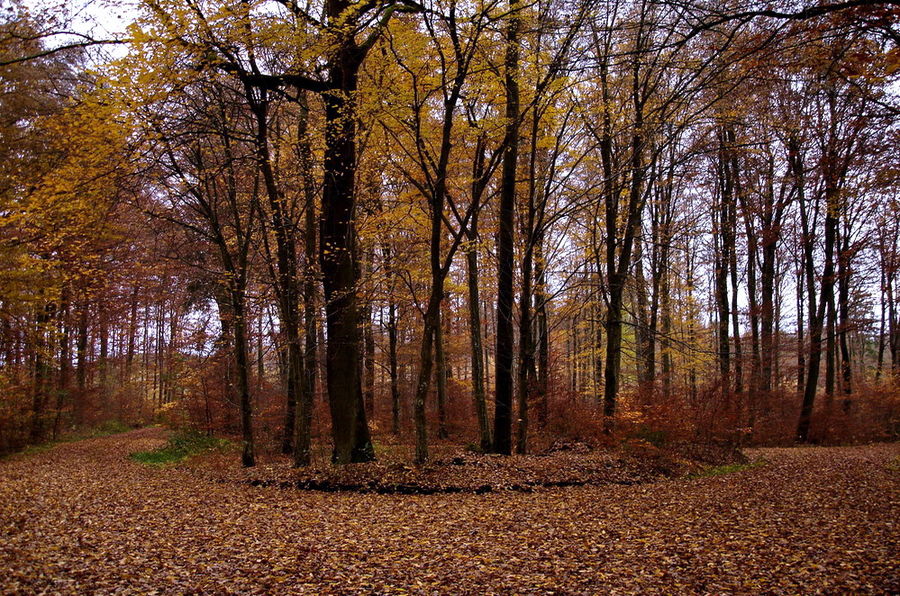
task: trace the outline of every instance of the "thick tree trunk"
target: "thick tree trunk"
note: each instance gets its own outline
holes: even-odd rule
[[[498,241],[498,290],[495,371],[495,407],[493,452],[510,455],[512,446],[513,355],[514,347],[513,308],[514,294],[513,290],[515,205],[519,136],[519,36],[518,0],[509,0],[509,10],[511,15],[508,19],[506,35],[505,76],[506,104],[505,112],[506,122],[505,141],[500,188],[499,234]]]
[[[368,461],[375,457],[363,404],[361,358],[363,348],[359,326],[360,311],[356,292],[360,275],[355,223],[356,124],[355,95],[361,58],[352,42],[345,40],[339,47],[328,72],[332,90],[323,95],[325,107],[325,148],[323,169],[325,174],[320,225],[320,262],[324,284],[327,336],[326,355],[327,382],[334,448],[332,460],[339,464]]]

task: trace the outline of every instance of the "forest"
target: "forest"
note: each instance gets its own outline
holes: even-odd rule
[[[2,181],[0,191],[0,452],[112,420],[135,426],[155,421],[240,437],[243,465],[253,467],[258,450],[282,451],[303,467],[319,443],[327,443],[334,463],[374,460],[373,434],[394,435],[415,446],[414,462],[426,462],[433,442],[455,441],[485,452],[522,453],[558,438],[612,441],[625,437],[767,445],[897,438],[900,370],[900,198],[898,191],[897,3],[851,2],[829,7],[587,0],[386,2],[180,1],[145,0],[130,9],[133,20],[118,40],[71,32],[73,15],[5,2],[0,40]]]
[[[900,400],[900,1],[844,0],[158,0],[59,2],[0,0],[0,593],[897,593]]]
[[[67,15],[6,2],[2,27],[2,176],[0,218],[0,449],[6,451],[111,419],[135,425],[155,421],[240,435],[244,466],[273,444],[304,466],[316,441],[329,441],[336,464],[374,459],[372,432],[399,434],[415,444],[415,462],[426,462],[431,442],[451,438],[495,453],[527,452],[534,437],[648,435],[757,444],[895,438],[898,430],[900,211],[898,195],[897,6],[869,2],[837,10],[662,2],[337,2],[305,7],[293,2],[165,2],[141,1],[122,41],[64,35]]]

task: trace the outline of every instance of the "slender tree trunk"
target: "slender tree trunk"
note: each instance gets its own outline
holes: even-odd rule
[[[880,380],[882,374],[884,362],[885,343],[886,317],[886,274],[882,254],[882,260],[880,270],[880,312],[877,357],[875,378],[876,382]],[[883,244],[881,249],[884,250]]]
[[[252,407],[249,382],[250,363],[248,357],[247,326],[245,306],[245,291],[238,281],[230,290],[232,312],[233,316],[234,348],[237,378],[237,386],[240,408],[242,440],[242,466],[251,467],[255,465],[255,449],[252,422]]]
[[[373,419],[375,414],[375,345],[373,329],[371,299],[366,296],[362,314],[363,335],[364,347],[364,403],[367,419]],[[366,256],[366,277],[371,277],[374,267],[374,246]]]
[[[135,283],[130,300],[130,309],[128,331],[128,339],[123,378],[123,382],[127,383],[131,381],[132,370],[136,345],[138,306],[139,302],[139,292],[140,286]]]
[[[825,387],[826,402],[829,412],[833,402],[833,397],[835,392],[836,372],[836,312],[834,300],[833,283],[826,298],[827,303],[826,320],[826,364]]]
[[[294,465],[298,467],[309,465],[311,458],[312,419],[317,379],[318,336],[316,291],[318,275],[317,262],[317,252],[316,181],[313,174],[313,164],[312,151],[308,130],[308,118],[309,114],[308,101],[306,92],[301,92],[298,98],[298,132],[297,155],[302,175],[305,204],[304,211],[304,267],[303,290],[304,333],[302,386],[299,394],[293,451]]]
[[[34,338],[34,346],[33,399],[31,417],[30,442],[34,444],[40,442],[44,436],[44,411],[47,399],[47,391],[49,387],[51,370],[50,365],[50,352],[48,338],[48,324],[51,320],[56,309],[56,304],[47,301],[39,310],[35,319]]]
[[[396,305],[392,296],[389,305],[389,320],[388,327],[389,351],[388,355],[392,411],[392,433],[399,436],[400,430],[400,426],[401,404],[399,386],[397,352],[398,343],[397,328],[397,320]]]
[[[845,229],[842,239],[838,260],[838,333],[841,367],[841,388],[845,398],[843,405],[845,410],[849,408],[850,401],[848,396],[852,393],[852,367],[848,336],[850,325],[850,315],[849,311],[851,264],[850,244],[849,240],[850,230]]]
[[[834,252],[838,226],[838,203],[837,190],[832,184],[826,187],[827,214],[825,220],[825,262],[821,285],[821,296],[816,313],[810,324],[810,353],[808,371],[801,408],[796,435],[796,439],[802,443],[808,440],[812,413],[818,384],[819,367],[821,362],[823,325],[830,296],[834,283]],[[808,302],[813,302],[811,294]]]
[[[541,228],[535,242],[535,275],[536,279],[535,296],[535,311],[538,342],[537,377],[537,419],[540,426],[546,426],[548,414],[549,374],[549,354],[550,350],[548,320],[547,314],[546,271],[543,248],[544,240],[544,232]],[[597,366],[599,375],[602,368],[600,346],[602,325],[598,325],[597,350],[598,361]]]
[[[103,418],[107,417],[109,408],[109,374],[108,366],[109,344],[109,332],[108,315],[106,306],[100,301],[98,315],[98,330],[100,346],[99,358],[97,367],[99,380],[98,385],[101,409]]]
[[[607,281],[609,289],[609,300],[607,314],[607,340],[603,411],[606,419],[605,426],[607,432],[611,431],[616,409],[616,403],[620,382],[623,318],[623,304],[625,285],[630,267],[635,239],[639,231],[644,202],[644,148],[645,144],[643,114],[644,104],[641,89],[639,60],[635,60],[632,75],[632,99],[635,118],[631,140],[631,177],[624,232],[621,236],[621,245],[617,253],[619,234],[619,196],[612,189],[612,140],[609,107],[604,109],[604,129],[601,145],[601,155],[605,180],[604,196],[606,207],[606,245]],[[601,75],[604,99],[608,99],[605,63]],[[643,49],[644,24],[642,20],[638,46]]]
[[[435,370],[437,393],[438,425],[438,439],[445,439],[449,436],[447,429],[447,381],[448,371],[445,354],[444,335],[444,328],[443,316],[439,307],[437,320],[434,332]]]
[[[759,241],[755,225],[754,211],[743,188],[736,145],[737,145],[734,129],[730,126],[726,131],[730,155],[729,164],[735,197],[740,205],[743,216],[745,233],[747,238],[747,257],[746,261],[748,302],[751,337],[751,361],[750,390],[752,395],[758,389],[768,390],[762,369],[762,356],[760,352],[760,322],[761,310],[758,298],[757,275],[757,257]],[[733,305],[736,311],[737,286],[733,277],[735,296],[735,301]],[[763,294],[763,303],[767,298],[765,288]],[[755,405],[751,403],[751,414]],[[767,240],[764,233],[764,245]]]
[[[900,381],[900,324],[897,317],[894,288],[894,282],[896,275],[893,269],[887,278],[888,327],[889,349],[890,347],[892,375],[894,382]]]
[[[76,340],[76,376],[77,398],[74,408],[76,424],[82,425],[84,420],[87,396],[88,340],[88,305],[83,298],[78,304],[77,308],[78,312],[78,332]]]
[[[277,273],[275,281],[275,291],[278,301],[281,330],[287,349],[286,404],[281,447],[282,453],[292,454],[297,415],[296,410],[303,377],[303,360],[300,336],[299,305],[299,287],[294,232],[294,224],[291,220],[287,207],[276,182],[269,146],[268,99],[267,92],[252,89],[248,84],[245,88],[245,94],[253,112],[256,122],[255,136],[257,164],[262,176],[269,207],[271,224],[276,243],[276,253]]]
[[[468,231],[468,242],[466,249],[469,326],[471,350],[471,361],[474,408],[478,422],[480,447],[484,451],[490,450],[492,443],[491,429],[488,417],[484,373],[484,356],[479,289],[479,284],[477,216],[472,218]]]
[[[806,347],[804,335],[804,324],[803,319],[804,307],[803,272],[803,266],[802,262],[798,262],[796,276],[796,301],[797,323],[797,383],[796,390],[799,395],[803,391],[803,387],[806,369]]]
[[[734,341],[734,390],[738,395],[744,391],[743,371],[743,351],[739,318],[740,314],[738,300],[738,278],[736,252],[736,229],[735,204],[732,197],[728,220],[730,246],[728,251],[731,288],[731,305],[730,310],[732,321],[732,333]]]
[[[647,287],[647,282],[644,270],[644,256],[643,243],[639,234],[635,241],[635,260],[633,282],[636,306],[636,311],[634,315],[636,320],[635,333],[635,355],[638,383],[644,386],[651,381],[651,374],[648,367],[651,358],[650,354],[649,321]],[[641,392],[641,398],[646,400],[649,395],[645,392]]]
[[[441,300],[440,289],[442,279],[432,279],[433,289],[425,315],[423,336],[420,348],[420,365],[414,401],[414,417],[416,436],[416,453],[415,460],[418,465],[426,462],[428,458],[427,423],[426,412],[426,397],[428,393],[434,361],[433,356],[434,339],[436,334],[436,330],[440,323],[440,304]]]
[[[70,388],[71,350],[70,305],[70,291],[67,285],[62,288],[61,302],[59,311],[60,333],[60,352],[59,375],[56,394],[57,396],[52,439],[56,440],[58,436],[61,417]]]
[[[727,224],[727,202],[723,200],[720,209],[716,209],[718,216],[714,224],[716,229],[715,282],[715,293],[717,309],[717,328],[719,373],[721,390],[723,395],[727,394],[730,385],[729,381],[730,371],[729,318],[729,307],[727,277],[728,273],[728,251],[727,232],[723,231]]]
[[[520,310],[519,317],[519,359],[517,372],[518,380],[518,418],[516,442],[516,452],[526,454],[527,448],[528,414],[528,403],[534,390],[535,377],[532,320],[531,311],[532,289],[533,243],[534,209],[532,203],[529,209],[528,222],[526,226],[527,237],[522,266],[522,286],[519,303]]]
[[[388,336],[388,364],[390,383],[392,419],[392,432],[395,436],[400,434],[401,403],[399,385],[397,348],[398,350],[398,321],[397,306],[394,294],[395,290],[395,276],[392,252],[390,246],[385,244],[382,249],[386,272],[388,277],[388,322],[387,326]]]
[[[256,319],[257,326],[256,341],[256,388],[257,392],[261,392],[263,388],[265,374],[264,359],[264,309],[260,307],[259,313]]]

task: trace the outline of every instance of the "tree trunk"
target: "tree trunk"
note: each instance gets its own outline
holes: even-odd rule
[[[61,330],[60,339],[60,352],[59,375],[57,387],[57,396],[52,438],[57,440],[62,412],[70,387],[71,354],[70,311],[70,291],[68,286],[63,286],[59,314]]]
[[[469,327],[470,335],[473,394],[474,407],[478,423],[480,444],[482,451],[489,451],[492,445],[491,429],[488,418],[484,374],[484,358],[479,290],[478,248],[477,217],[473,217],[468,232],[468,242],[466,251]]]
[[[535,275],[536,279],[535,296],[535,312],[538,341],[537,378],[537,398],[538,403],[537,416],[538,422],[542,427],[546,425],[548,414],[549,374],[549,354],[550,350],[548,320],[547,314],[546,271],[543,249],[544,239],[544,232],[541,228],[535,242]],[[597,367],[599,375],[602,368],[600,345],[602,339],[599,335],[602,325],[598,325],[597,351],[598,359]]]
[[[439,306],[437,320],[434,332],[435,370],[437,393],[438,425],[438,439],[445,439],[449,436],[447,429],[447,382],[448,372],[445,355],[444,334],[444,325],[443,316]]]
[[[839,192],[834,179],[826,168],[825,177],[825,196],[827,207],[825,222],[825,262],[821,284],[821,295],[816,313],[810,324],[810,352],[808,370],[796,435],[796,439],[800,442],[808,441],[811,419],[817,387],[822,348],[822,332],[827,308],[834,284],[834,253],[839,221]],[[811,265],[811,245],[807,254],[808,265]],[[801,208],[801,215],[805,224],[805,209]],[[807,234],[807,241],[810,246],[812,242]],[[809,303],[814,302],[810,292]],[[808,279],[812,275],[808,269]]]
[[[715,249],[716,247],[714,276],[715,284],[715,295],[717,310],[717,325],[718,357],[720,385],[723,396],[727,394],[730,386],[729,378],[730,374],[729,317],[728,282],[728,252],[729,246],[727,230],[727,219],[728,202],[725,197],[725,181],[722,169],[724,160],[719,158],[721,201],[719,208],[715,209],[714,219]]]
[[[416,448],[415,463],[420,464],[426,463],[428,456],[426,401],[434,362],[433,355],[434,339],[436,334],[436,330],[440,323],[440,310],[442,278],[432,280],[433,288],[425,315],[423,336],[420,348],[420,365],[414,401],[414,417],[416,436]]]
[[[39,311],[35,319],[34,338],[34,359],[32,416],[30,434],[30,443],[35,444],[43,440],[44,430],[44,411],[47,397],[46,393],[50,383],[50,355],[47,326],[51,320],[56,309],[56,304],[47,301]]]
[[[79,425],[84,423],[87,394],[88,342],[88,305],[84,298],[78,302],[78,332],[76,340],[76,377],[77,399],[74,405],[75,422]]]
[[[373,331],[371,298],[366,297],[366,302],[363,308],[362,317],[364,348],[364,403],[367,419],[373,419],[375,414],[375,344]],[[371,277],[374,267],[374,246],[366,257],[366,277]]]
[[[509,0],[509,16],[506,29],[505,79],[506,101],[505,114],[506,120],[505,143],[501,175],[498,250],[498,292],[495,367],[495,387],[494,452],[509,455],[511,451],[512,400],[513,396],[513,358],[514,344],[513,311],[514,292],[513,288],[515,205],[519,136],[519,36],[518,0]]]
[[[848,397],[852,392],[852,368],[848,337],[850,326],[849,302],[850,298],[851,257],[849,239],[850,233],[848,223],[843,233],[838,259],[838,336],[841,366],[841,382],[842,393]],[[845,410],[849,408],[849,398],[845,397],[844,406]]]
[[[395,273],[393,267],[392,253],[390,248],[386,243],[383,248],[384,263],[388,278],[388,322],[387,326],[388,334],[388,363],[390,382],[392,418],[392,433],[398,436],[400,432],[400,424],[401,406],[399,385],[397,351],[398,345],[398,332],[397,307],[394,295],[395,289]]]
[[[311,444],[312,418],[317,378],[318,333],[316,293],[318,273],[317,266],[316,191],[316,181],[313,174],[313,164],[312,151],[308,130],[308,122],[309,110],[306,92],[301,91],[298,100],[298,132],[297,155],[302,177],[305,204],[304,213],[304,262],[303,297],[304,327],[303,366],[302,385],[299,394],[293,451],[293,464],[298,467],[308,465],[311,461]]]
[[[251,467],[255,465],[255,449],[252,422],[252,407],[249,383],[249,377],[250,365],[248,357],[248,345],[246,331],[247,327],[245,305],[245,291],[242,287],[242,283],[233,281],[230,293],[233,319],[232,323],[234,335],[234,350],[237,378],[237,389],[239,398],[241,421],[242,443],[242,466]]]
[[[325,173],[320,224],[320,262],[324,284],[327,336],[326,355],[327,382],[334,448],[332,459],[337,464],[370,461],[375,457],[363,404],[361,365],[362,344],[359,323],[360,312],[357,291],[360,275],[355,223],[356,130],[355,95],[361,59],[353,42],[345,40],[338,47],[328,71],[332,90],[322,96],[325,106],[325,147],[323,168]],[[340,13],[332,15],[328,14],[335,20],[341,17]]]

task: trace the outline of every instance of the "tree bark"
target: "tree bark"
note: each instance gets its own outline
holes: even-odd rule
[[[293,448],[293,464],[298,467],[309,465],[311,461],[311,447],[312,417],[317,380],[318,327],[317,306],[316,300],[318,273],[317,265],[316,192],[316,183],[313,173],[312,151],[308,129],[309,111],[307,95],[305,91],[301,91],[298,98],[298,132],[297,155],[302,175],[305,205],[304,210],[304,260],[303,297],[304,328],[303,365],[302,384],[299,399]]]
[[[326,351],[327,384],[332,423],[333,461],[338,464],[369,461],[375,457],[363,404],[361,364],[362,344],[359,327],[360,312],[357,293],[360,274],[355,222],[356,201],[354,186],[357,166],[355,96],[362,57],[352,39],[343,39],[327,71],[331,90],[323,95],[325,107],[325,139],[324,170],[325,174],[320,222],[320,263],[324,284],[327,338]],[[328,4],[329,19],[336,20],[342,16],[343,1]]]
[[[517,15],[519,0],[509,0],[509,16],[506,27],[505,82],[506,97],[505,116],[506,120],[505,141],[500,188],[498,255],[498,289],[495,370],[495,407],[493,452],[510,455],[512,446],[513,356],[514,346],[513,313],[514,292],[513,288],[515,208],[516,184],[519,142],[519,33],[520,23]]]
[[[468,242],[466,251],[469,327],[470,335],[473,394],[474,407],[478,423],[480,448],[484,451],[490,450],[492,443],[491,428],[489,424],[485,386],[484,369],[484,353],[479,290],[478,243],[477,214],[471,220],[467,233]]]

